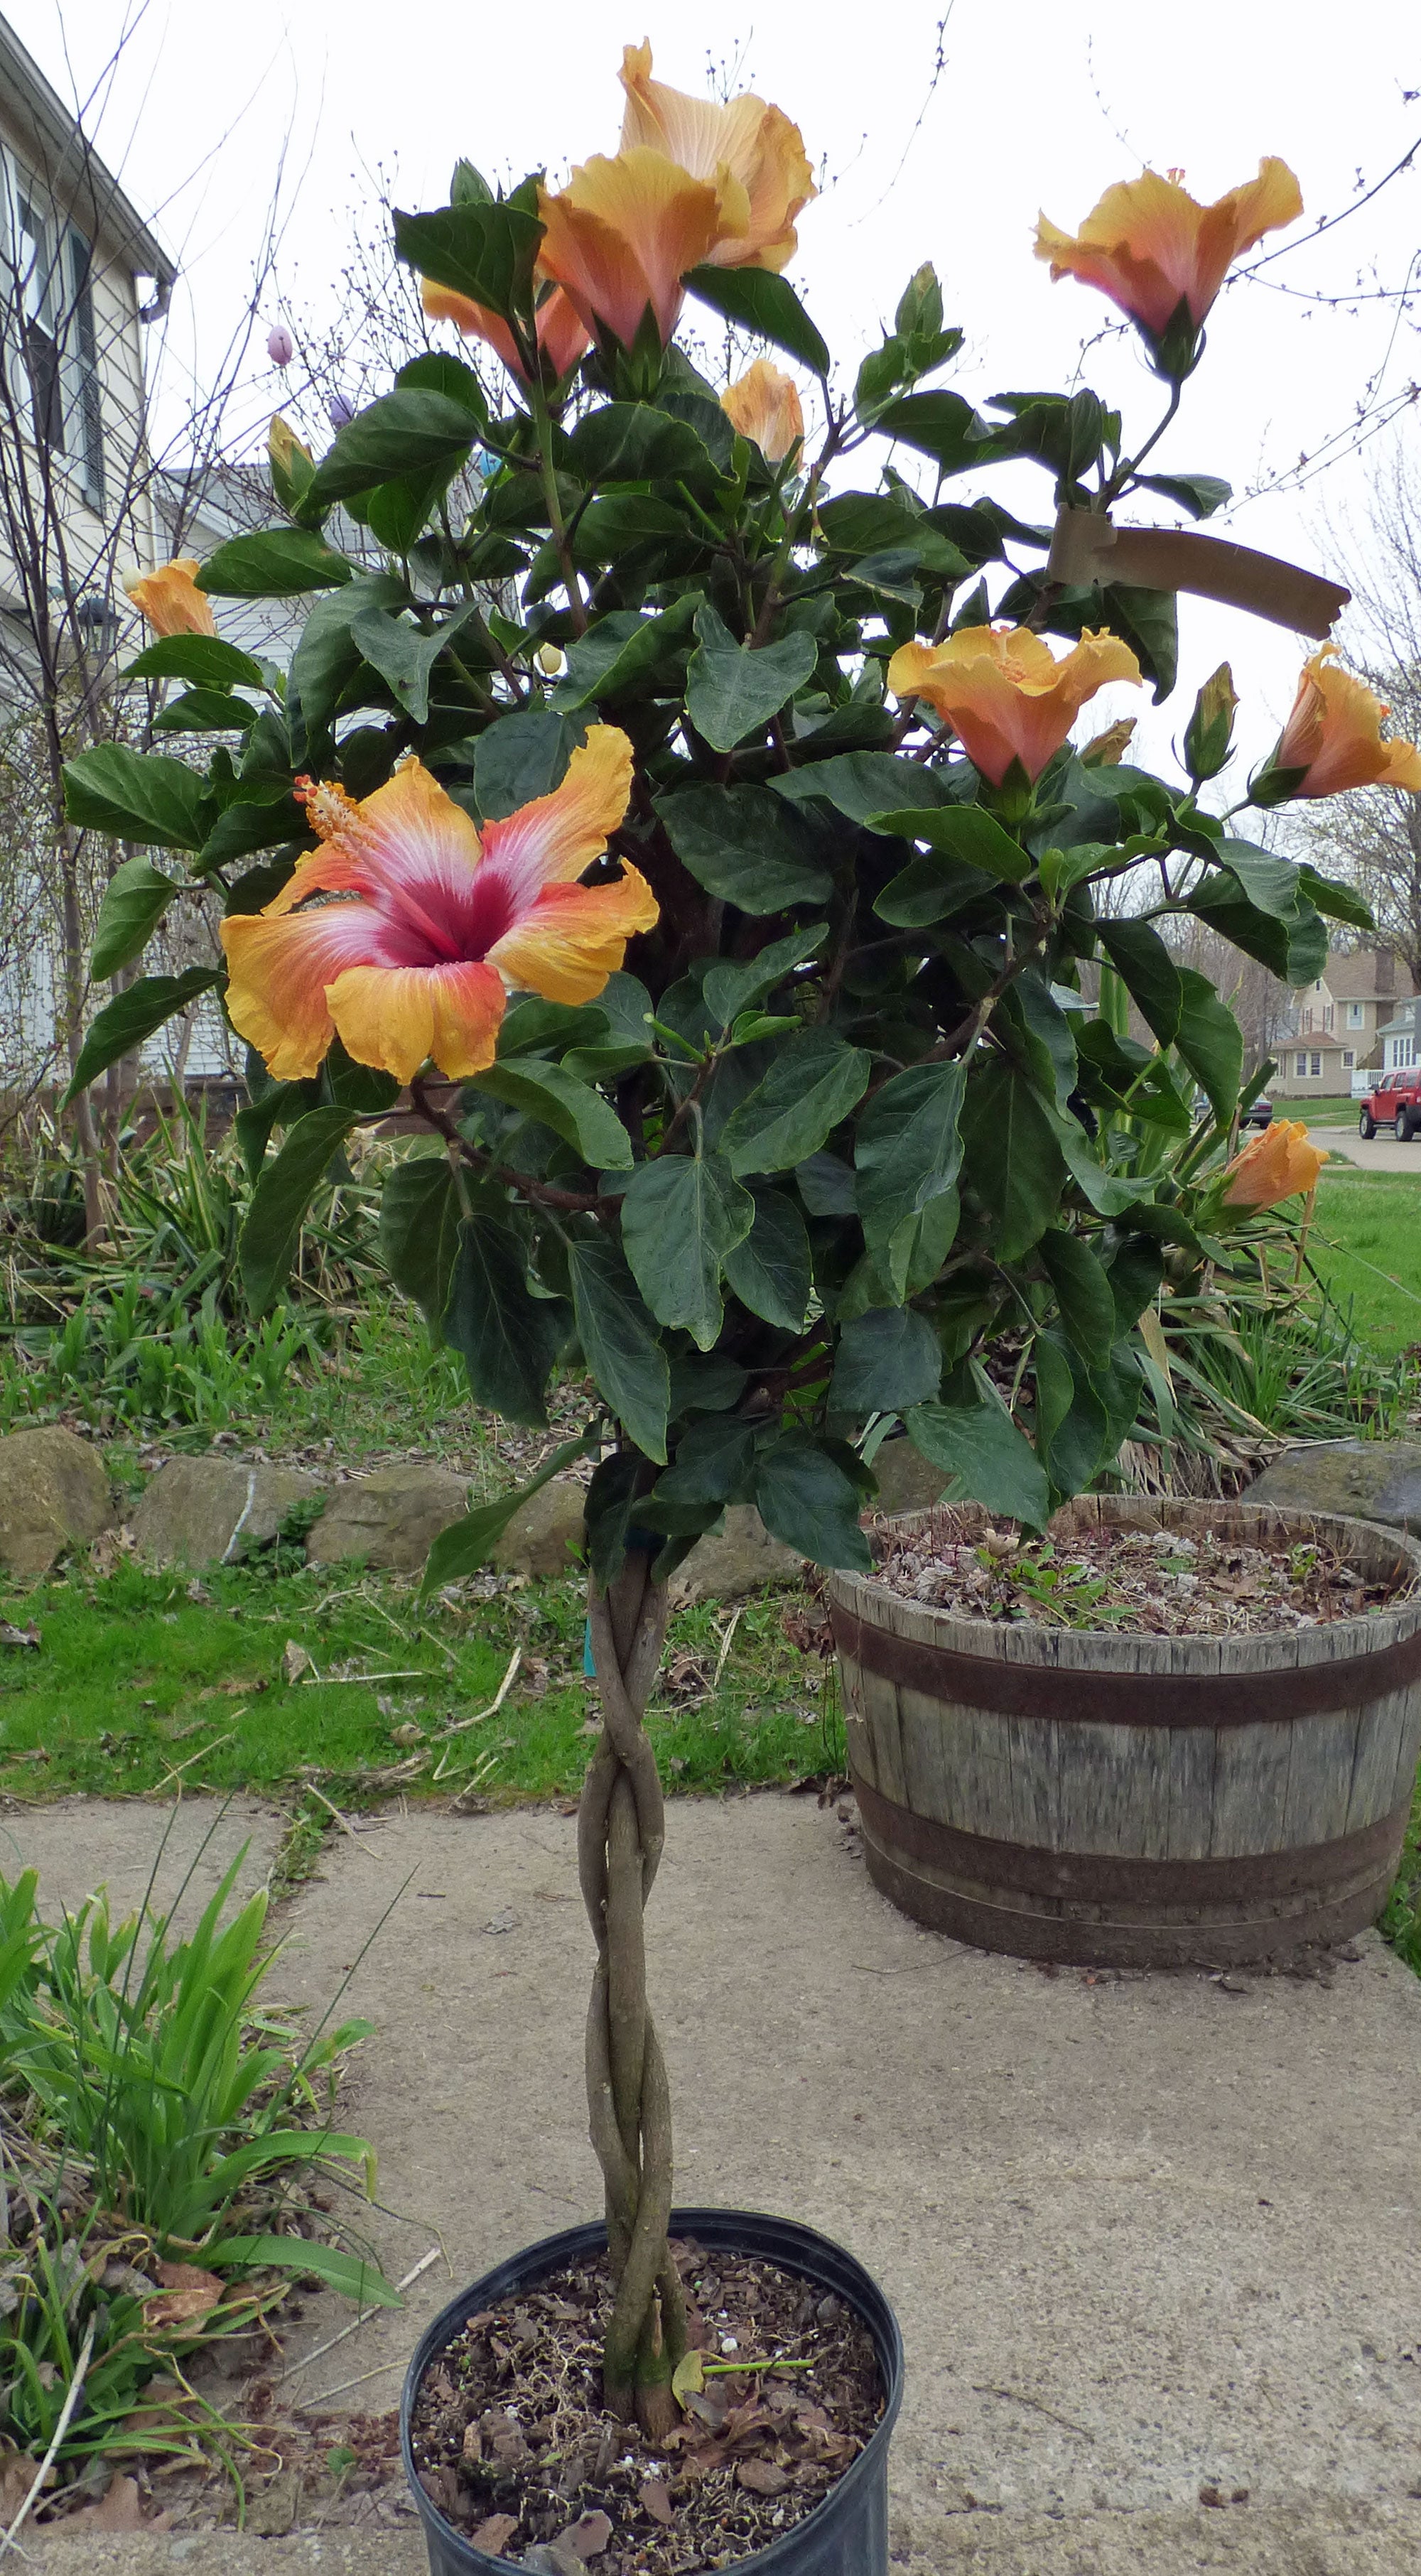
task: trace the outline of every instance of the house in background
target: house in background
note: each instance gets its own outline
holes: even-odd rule
[[[1388,1056],[1384,1050],[1400,1040],[1403,1023],[1397,1012],[1416,992],[1411,973],[1394,951],[1382,949],[1331,955],[1323,974],[1295,997],[1295,1027],[1277,1045],[1278,1074],[1269,1087],[1273,1098],[1292,1100],[1344,1096],[1368,1087],[1367,1077],[1386,1063],[1415,1060]]]
[[[93,587],[96,620],[109,615],[116,579],[152,560],[155,535],[146,490],[134,493],[133,459],[144,447],[144,326],[165,314],[177,270],[6,21],[0,16],[0,353],[12,399],[0,421],[1,469],[13,491],[41,489],[54,508],[68,579]],[[17,568],[5,532],[12,514],[0,511],[0,695],[5,695],[4,661],[13,654],[17,674],[28,659],[16,592]]]

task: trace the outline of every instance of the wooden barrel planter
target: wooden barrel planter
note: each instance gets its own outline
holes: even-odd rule
[[[1398,1864],[1421,1747],[1421,1588],[1381,1613],[1283,1634],[1180,1637],[961,1620],[873,1580],[839,1572],[829,1582],[831,1614],[843,1677],[849,1754],[870,1873],[881,1890],[912,1917],[983,1949],[1056,1961],[1135,1966],[1258,1962],[1350,1936],[1376,1919]],[[1256,1542],[1326,1540],[1371,1578],[1421,1577],[1421,1545],[1368,1523],[1246,1506],[1085,1496],[1056,1516],[1054,1537],[1099,1527],[1160,1528]]]

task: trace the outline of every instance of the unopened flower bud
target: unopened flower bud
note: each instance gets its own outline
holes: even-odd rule
[[[1184,764],[1196,785],[1212,779],[1223,769],[1231,755],[1234,712],[1239,702],[1233,687],[1230,664],[1224,662],[1201,687],[1185,733]]]
[[[274,365],[282,369],[289,365],[294,354],[294,342],[290,330],[283,324],[276,324],[269,332],[267,342],[268,355]]]

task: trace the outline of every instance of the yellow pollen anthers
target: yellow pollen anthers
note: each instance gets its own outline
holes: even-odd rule
[[[310,827],[324,842],[359,839],[364,829],[359,805],[337,781],[316,782],[305,775],[295,778],[292,795],[305,809]]]

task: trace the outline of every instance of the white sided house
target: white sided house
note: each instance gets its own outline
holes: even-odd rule
[[[1289,1101],[1366,1094],[1377,1071],[1417,1059],[1388,1052],[1402,1043],[1415,1015],[1399,1016],[1416,991],[1410,971],[1395,951],[1381,949],[1331,954],[1323,974],[1296,996],[1294,1029],[1277,1044],[1278,1075],[1270,1086],[1271,1096]]]

